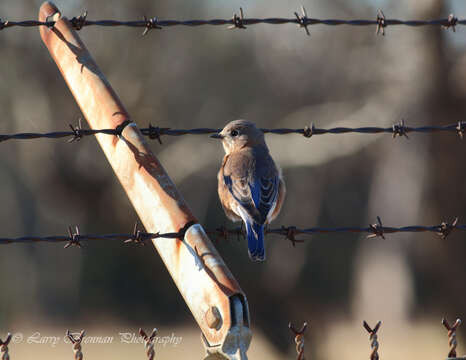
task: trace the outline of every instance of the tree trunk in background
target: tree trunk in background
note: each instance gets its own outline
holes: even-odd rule
[[[464,256],[466,249],[463,233],[454,232],[448,239],[433,241],[426,235],[412,247],[416,279],[416,290],[419,313],[428,308],[439,311],[440,313],[454,317],[464,313],[466,286],[463,280],[466,274],[464,263]],[[429,181],[425,194],[423,218],[435,225],[443,221],[452,222],[455,216],[459,216],[460,223],[465,223],[466,203],[466,191],[464,187],[466,172],[458,155],[463,154],[465,144],[457,135],[431,135],[428,150],[430,165],[427,177]],[[452,35],[446,29],[428,33],[429,37],[424,40],[430,45],[429,59],[432,71],[427,72],[432,79],[432,86],[425,100],[426,117],[424,122],[437,125],[447,124],[465,120],[464,116],[466,108],[464,86],[461,90],[458,85],[465,80],[465,71],[458,67],[465,64],[464,58],[452,42],[446,40]],[[438,0],[423,14],[426,18],[446,15],[450,11]],[[462,79],[457,77],[463,75]]]

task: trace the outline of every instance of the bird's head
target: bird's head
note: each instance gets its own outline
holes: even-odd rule
[[[264,139],[264,135],[262,131],[256,127],[254,123],[246,120],[234,120],[229,123],[217,134],[211,135],[212,138],[221,139],[226,153],[227,154],[247,146],[261,145],[265,144]]]

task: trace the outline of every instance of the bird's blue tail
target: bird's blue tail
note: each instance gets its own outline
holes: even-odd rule
[[[255,223],[251,224],[248,221],[246,224],[246,228],[248,244],[248,250],[251,260],[256,261],[265,261],[264,235],[264,225],[259,224]]]

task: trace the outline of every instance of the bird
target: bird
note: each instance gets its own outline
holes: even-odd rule
[[[286,188],[280,169],[275,163],[270,154],[264,138],[264,133],[252,122],[240,119],[229,122],[221,131],[210,136],[221,140],[225,153],[218,175],[218,195],[226,216],[233,221],[243,221],[246,229],[249,256],[252,261],[265,261],[264,234],[264,227],[277,217],[282,207],[286,193]]]

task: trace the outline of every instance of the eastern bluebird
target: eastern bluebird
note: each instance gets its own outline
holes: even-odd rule
[[[265,261],[264,236],[264,226],[275,218],[280,211],[285,197],[286,189],[279,169],[275,164],[266,145],[263,132],[251,122],[244,120],[236,120],[227,124],[221,132],[210,137],[222,139],[225,154],[218,176],[218,192],[221,203],[226,214],[232,221],[243,221],[246,227],[249,255],[252,261]]]

